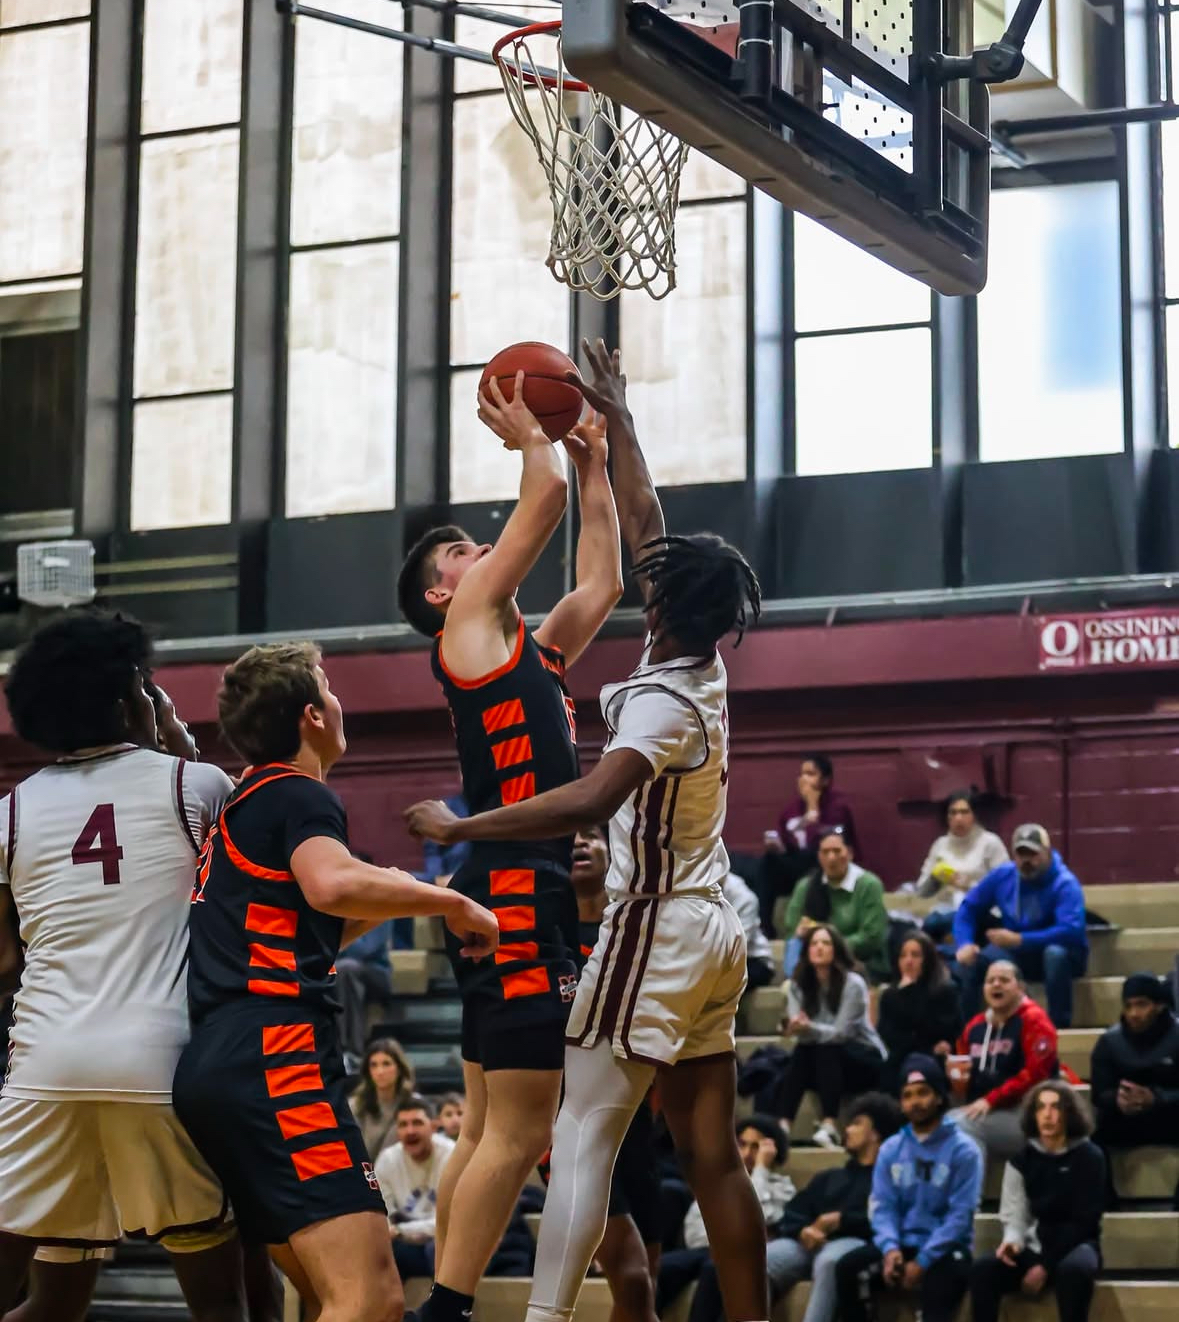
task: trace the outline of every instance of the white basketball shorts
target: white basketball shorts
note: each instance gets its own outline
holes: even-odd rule
[[[0,1096],[0,1230],[51,1244],[98,1245],[117,1243],[124,1232],[158,1238],[224,1221],[228,1212],[221,1186],[194,1146],[170,1105],[155,1103],[26,1100]]]
[[[739,919],[727,901],[690,896],[669,896],[661,898],[638,898],[612,902],[606,910],[595,947],[581,975],[567,1030],[569,1044],[591,1046],[604,1037],[610,1039],[615,1056],[660,1065],[735,1051],[735,1017],[746,982],[746,943]]]

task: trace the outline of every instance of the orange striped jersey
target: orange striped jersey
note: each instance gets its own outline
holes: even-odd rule
[[[189,1009],[194,1024],[220,1005],[259,997],[337,1008],[332,991],[344,920],[312,909],[289,868],[292,854],[307,840],[326,836],[348,846],[346,813],[337,795],[317,779],[277,764],[252,769],[223,808],[200,854],[190,910]]]
[[[507,664],[475,681],[455,678],[443,659],[441,634],[434,643],[432,665],[451,712],[463,782],[463,794],[472,815],[528,799],[576,779],[579,774],[574,707],[565,685],[565,663],[562,653],[539,644],[520,619],[513,653]],[[532,842],[496,842],[475,848],[475,853],[493,852],[497,858],[551,858],[564,867],[570,866],[571,839]]]

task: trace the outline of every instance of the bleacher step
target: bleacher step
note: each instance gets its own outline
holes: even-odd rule
[[[1124,1200],[1159,1200],[1172,1198],[1179,1181],[1179,1148],[1144,1147],[1112,1153],[1115,1186]],[[791,1150],[785,1169],[798,1189],[804,1188],[814,1176],[822,1171],[843,1165],[848,1160],[845,1152],[795,1146]],[[984,1191],[984,1198],[999,1198],[1004,1163],[993,1160],[988,1162]],[[1179,1222],[1175,1222],[1175,1239],[1179,1245]]]

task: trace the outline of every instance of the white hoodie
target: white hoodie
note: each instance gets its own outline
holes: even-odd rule
[[[396,1214],[409,1219],[397,1221],[400,1236],[408,1242],[421,1243],[433,1238],[435,1233],[436,1199],[442,1169],[454,1148],[455,1143],[444,1135],[436,1133],[432,1138],[432,1150],[429,1160],[420,1163],[410,1159],[400,1143],[384,1149],[377,1158],[374,1169],[391,1220]]]

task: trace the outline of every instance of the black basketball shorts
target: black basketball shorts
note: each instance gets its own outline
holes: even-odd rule
[[[243,1238],[268,1244],[283,1244],[297,1231],[319,1221],[370,1210],[385,1215],[385,1207],[362,1136],[348,1104],[346,1082],[334,1017],[322,1009],[274,1003],[272,998],[256,998],[217,1010],[197,1026],[180,1059],[173,1086],[173,1106],[197,1146],[222,1183],[234,1209]]]
[[[494,956],[478,962],[459,956],[459,941],[447,931],[447,950],[463,1002],[462,1059],[487,1071],[507,1069],[558,1070],[563,1069],[566,1024],[578,981],[578,928],[576,899],[566,870],[550,862],[513,859],[496,868],[483,856],[463,864],[451,880],[450,886],[496,912],[500,928],[500,945]]]

